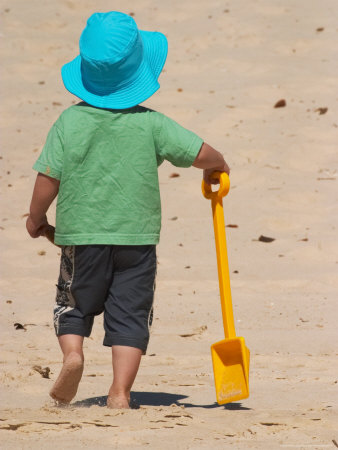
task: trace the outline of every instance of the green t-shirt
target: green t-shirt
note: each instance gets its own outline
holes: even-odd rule
[[[141,245],[158,243],[161,225],[161,207],[157,167],[166,159],[179,168],[191,166],[199,152],[203,142],[201,138],[162,114],[140,106],[125,110],[110,110],[94,108],[84,103],[80,103],[65,110],[51,128],[40,156],[33,167],[37,171],[61,181],[57,202],[55,243],[59,245],[74,245],[97,244]]]

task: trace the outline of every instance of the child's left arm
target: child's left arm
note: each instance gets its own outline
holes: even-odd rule
[[[51,227],[48,223],[46,214],[50,205],[58,194],[60,181],[57,179],[49,177],[41,173],[38,173],[35,184],[30,207],[30,213],[27,219],[26,226],[28,232],[32,238],[36,238],[45,235],[46,230]]]

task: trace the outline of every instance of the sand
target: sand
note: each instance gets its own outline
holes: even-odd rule
[[[3,0],[0,7],[2,48],[1,92],[1,185],[2,191],[0,227],[2,264],[0,325],[1,329],[1,449],[35,448],[224,449],[337,448],[337,324],[338,250],[337,169],[338,108],[337,85],[338,6],[336,0],[185,1],[123,0],[45,1]],[[112,9],[134,14],[140,28],[165,32],[169,41],[169,58],[160,79],[161,89],[145,104],[179,121],[223,153],[232,170],[230,192],[224,203],[226,224],[238,225],[226,228],[236,328],[251,351],[250,398],[224,406],[216,405],[209,345],[223,338],[210,204],[200,193],[201,172],[196,169],[177,169],[166,163],[159,170],[163,208],[163,225],[160,246],[154,324],[148,354],[144,357],[131,395],[141,408],[128,411],[107,410],[105,403],[112,376],[110,350],[102,346],[102,318],[97,318],[92,336],[85,341],[85,367],[82,382],[70,408],[56,409],[48,394],[60,371],[62,356],[53,332],[52,317],[60,250],[44,239],[30,240],[24,226],[35,176],[31,168],[39,153],[49,129],[62,110],[78,100],[63,88],[59,68],[77,55],[78,38],[90,13]],[[274,238],[272,242],[259,241],[261,235]],[[279,100],[285,100],[285,107],[273,108]],[[54,223],[54,204],[48,217]]]

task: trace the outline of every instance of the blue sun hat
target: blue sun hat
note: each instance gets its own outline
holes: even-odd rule
[[[114,11],[105,13],[95,13],[88,19],[87,24],[81,35],[79,44],[80,50],[80,55],[62,67],[61,73],[64,84],[67,90],[87,103],[100,108],[119,109],[126,109],[141,103],[154,94],[159,88],[158,78],[162,70],[167,56],[168,46],[166,37],[161,32],[151,32],[139,30],[134,20],[131,16]]]

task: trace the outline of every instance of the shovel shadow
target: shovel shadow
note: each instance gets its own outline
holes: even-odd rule
[[[131,395],[132,400],[131,405],[132,409],[138,409],[137,405],[148,406],[170,406],[173,404],[187,408],[197,408],[214,409],[216,408],[228,410],[250,410],[251,408],[242,406],[241,403],[231,403],[224,405],[219,405],[215,402],[210,404],[193,404],[183,400],[188,398],[188,396],[164,392],[132,392]],[[87,407],[96,406],[105,407],[107,402],[107,396],[102,396],[98,397],[94,397],[74,402],[71,406],[78,407]]]

